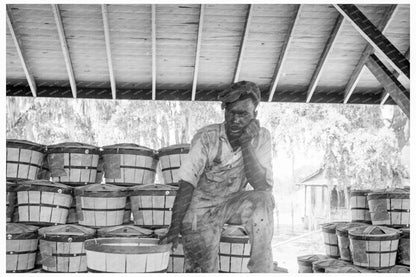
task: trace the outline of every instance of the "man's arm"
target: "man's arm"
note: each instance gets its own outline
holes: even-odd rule
[[[194,189],[193,185],[185,181],[181,180],[179,183],[179,189],[177,192],[174,203],[172,211],[172,218],[170,227],[168,233],[160,239],[160,244],[166,244],[172,242],[172,251],[174,251],[178,244],[178,236],[180,232],[183,219],[188,208],[191,202]]]
[[[257,190],[271,190],[271,184],[268,184],[266,177],[266,170],[261,164],[258,159],[253,146],[251,142],[253,138],[259,135],[260,126],[258,120],[252,120],[243,132],[240,138],[240,145],[242,150],[242,154],[244,162],[245,173],[248,181],[253,188]]]

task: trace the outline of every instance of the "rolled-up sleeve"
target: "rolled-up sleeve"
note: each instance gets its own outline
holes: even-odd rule
[[[258,147],[257,147],[255,153],[256,151],[257,158],[262,167],[265,169],[266,173],[266,181],[269,185],[271,188],[273,185],[273,181],[272,160],[271,137],[269,130],[265,128],[261,128]]]
[[[191,184],[195,187],[197,187],[198,182],[204,170],[208,156],[208,148],[206,143],[206,139],[204,139],[204,133],[197,133],[194,137],[191,142],[190,150],[186,158],[181,166],[179,170],[179,179],[187,182]]]

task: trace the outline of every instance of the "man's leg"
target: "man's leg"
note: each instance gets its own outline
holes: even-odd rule
[[[252,272],[273,272],[273,259],[272,255],[271,242],[273,235],[273,217],[274,201],[271,192],[263,191],[243,191],[245,192],[238,193],[227,201],[221,208],[217,210],[218,214],[226,223],[244,225],[248,231],[251,245],[250,260],[248,264],[248,269]]]
[[[182,241],[184,250],[185,262],[185,268],[186,272],[201,273],[214,273],[218,272],[218,260],[219,242],[221,233],[221,229],[218,225],[219,221],[213,222],[213,218],[209,218],[210,213],[208,211],[206,214],[197,220],[197,225],[187,223],[183,223],[181,234],[182,234]]]

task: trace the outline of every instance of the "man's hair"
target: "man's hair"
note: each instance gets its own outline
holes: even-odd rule
[[[224,108],[230,104],[240,100],[248,99],[251,98],[256,108],[260,101],[261,97],[261,93],[259,88],[254,82],[246,81],[240,81],[231,85],[226,89],[220,93],[218,99],[223,102],[222,107]]]

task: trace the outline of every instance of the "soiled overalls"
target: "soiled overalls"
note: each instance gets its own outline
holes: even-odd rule
[[[210,125],[197,132],[192,141],[190,152],[180,170],[180,178],[194,185],[193,198],[184,218],[181,231],[185,257],[186,272],[218,272],[218,253],[222,228],[225,223],[243,225],[248,230],[251,246],[250,260],[247,267],[252,272],[272,272],[273,261],[272,257],[271,242],[273,234],[273,217],[274,201],[271,191],[246,191],[247,180],[244,171],[243,157],[240,149],[234,152],[226,136],[224,123]],[[253,142],[257,158],[266,171],[266,178],[271,190],[272,181],[270,132],[266,129],[261,127],[259,135]]]

